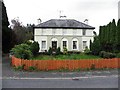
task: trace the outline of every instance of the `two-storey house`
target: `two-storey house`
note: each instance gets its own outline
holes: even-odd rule
[[[63,51],[63,47],[66,47],[68,51],[83,51],[87,45],[88,49],[89,48],[90,42],[91,39],[93,42],[93,31],[95,28],[84,23],[77,21],[73,19],[52,19],[50,20],[49,20],[38,25],[34,27],[34,40],[38,42],[40,47],[40,52],[44,52],[46,50],[48,51],[50,46],[52,48],[56,48],[60,47],[61,49],[61,51]]]

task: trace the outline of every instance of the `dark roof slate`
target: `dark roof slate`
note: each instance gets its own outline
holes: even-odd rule
[[[87,29],[95,29],[95,27],[93,27],[84,23],[78,21],[73,19],[53,19],[49,20],[40,24],[34,27],[45,28],[74,28]]]

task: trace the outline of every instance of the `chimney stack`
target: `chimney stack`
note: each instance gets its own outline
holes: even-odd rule
[[[84,20],[85,24],[89,25],[88,24],[88,19],[86,19]]]
[[[42,20],[39,18],[40,19],[36,19],[38,20],[38,24],[41,24]]]

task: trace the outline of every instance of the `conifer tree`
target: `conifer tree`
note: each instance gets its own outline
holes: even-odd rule
[[[4,53],[8,53],[11,47],[11,43],[10,45],[12,38],[11,36],[13,35],[11,35],[12,33],[11,29],[9,27],[8,29],[9,23],[7,15],[6,8],[3,2],[2,3],[2,50]],[[1,2],[1,1],[0,0],[0,2]]]
[[[120,19],[119,19],[117,24],[116,35],[116,48],[120,53]]]

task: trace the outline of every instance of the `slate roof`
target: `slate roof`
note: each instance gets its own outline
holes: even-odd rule
[[[78,21],[73,19],[53,19],[49,20],[40,24],[34,27],[39,28],[73,28],[78,29],[76,28],[83,29],[95,29],[95,27],[93,27],[84,23]]]

